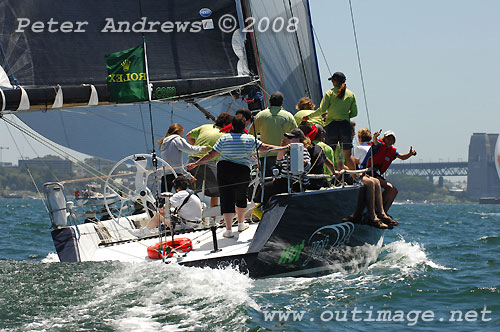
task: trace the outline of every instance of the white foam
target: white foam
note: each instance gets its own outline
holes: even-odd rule
[[[24,326],[26,330],[48,331],[62,324],[69,329],[76,328],[83,322],[94,321],[101,325],[108,325],[112,329],[119,331],[179,331],[196,329],[201,330],[215,330],[214,322],[224,321],[230,325],[239,326],[248,318],[244,310],[238,308],[249,306],[259,311],[258,306],[249,295],[254,283],[252,279],[230,268],[223,270],[217,270],[206,268],[194,268],[159,262],[125,263],[109,263],[113,268],[108,269],[108,276],[85,289],[85,301],[73,303],[64,301],[64,309],[48,317],[44,315],[35,318],[34,322]]]
[[[43,263],[49,263],[60,262],[59,258],[57,254],[58,253],[49,253],[45,258],[40,261]]]
[[[437,269],[448,270],[452,269],[438,264],[427,257],[424,246],[424,245],[417,242],[406,242],[402,236],[400,240],[390,243],[384,246],[382,252],[387,254],[381,259],[370,267],[370,269],[378,268],[382,267],[400,270],[404,275],[410,273],[424,266],[428,266]]]
[[[167,266],[160,264],[154,269],[144,268],[138,263],[134,268],[132,280],[124,275],[126,283],[143,278],[150,278],[152,273],[158,273],[165,276],[156,282],[150,281],[138,287],[143,295],[135,301],[134,306],[126,310],[121,317],[116,317],[113,322],[117,330],[130,331],[130,321],[140,322],[135,326],[134,331],[149,331],[153,329],[165,331],[178,330],[190,330],[195,328],[208,330],[212,328],[208,323],[224,319],[236,319],[234,311],[236,306],[249,304],[254,307],[258,307],[249,296],[249,290],[253,285],[253,280],[229,268],[224,270],[215,270],[207,268],[188,268],[176,265]],[[164,325],[157,322],[155,317],[161,317],[175,315],[180,322]]]

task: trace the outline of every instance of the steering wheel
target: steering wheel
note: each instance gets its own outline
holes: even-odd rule
[[[151,219],[152,215],[151,207],[155,207],[156,200],[153,195],[152,191],[147,186],[149,176],[155,172],[155,169],[148,169],[148,166],[152,167],[153,163],[151,154],[134,154],[124,158],[115,164],[110,171],[105,183],[103,192],[104,196],[104,204],[107,212],[112,219],[116,222],[122,217],[122,212],[127,201],[135,201],[139,200]],[[115,180],[118,175],[117,169],[121,166],[125,167],[125,163],[131,161],[135,167],[135,172],[132,171],[127,174],[134,176],[134,190]],[[177,173],[166,161],[159,157],[156,157],[158,165],[156,171],[169,170],[177,177]],[[120,206],[117,217],[111,210],[110,205],[117,202],[116,197],[120,202]]]

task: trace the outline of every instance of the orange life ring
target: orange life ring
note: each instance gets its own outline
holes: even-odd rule
[[[159,242],[155,244],[148,247],[147,249],[148,257],[152,259],[159,259],[165,256],[169,257],[173,256],[174,251],[179,249],[184,252],[188,252],[192,250],[192,241],[188,238],[176,238],[172,241],[173,240]],[[170,252],[166,255],[168,246],[170,248]]]

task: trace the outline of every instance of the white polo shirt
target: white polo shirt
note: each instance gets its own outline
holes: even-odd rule
[[[178,213],[180,217],[186,220],[195,221],[201,221],[202,215],[202,204],[200,200],[196,195],[192,194],[188,201],[182,207]],[[172,207],[177,208],[183,203],[185,199],[189,194],[186,190],[181,190],[173,195],[170,199],[170,204],[171,202]]]

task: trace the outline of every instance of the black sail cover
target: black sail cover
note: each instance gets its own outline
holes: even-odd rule
[[[239,87],[257,78],[266,100],[272,91],[281,90],[285,96],[285,108],[294,114],[297,101],[304,96],[310,96],[318,106],[322,96],[308,0],[142,0],[140,9],[139,0],[82,0],[78,1],[44,0],[0,0],[0,86],[2,86],[2,70],[12,86],[20,85],[26,89],[32,106],[29,112],[17,111],[21,94],[19,89],[3,89],[5,96],[16,94],[14,102],[8,99],[2,106],[14,112],[27,125],[50,140],[83,153],[111,160],[119,160],[130,154],[151,151],[153,140],[164,136],[169,124],[176,122],[184,126],[186,132],[208,121],[192,103],[176,100],[153,103],[152,114],[154,128],[152,133],[146,104],[109,105],[88,107],[70,107],[70,96],[77,103],[87,104],[91,90],[85,85],[85,93],[79,96],[72,91],[81,91],[82,84],[96,85],[100,101],[106,101],[106,75],[104,55],[141,45],[143,29],[146,38],[149,71],[154,93],[156,84],[164,82],[177,88],[177,96],[206,90],[213,91],[227,87]],[[234,112],[247,104],[227,94],[208,99],[194,94],[195,101],[215,116],[224,111]],[[51,110],[57,85],[61,85],[64,93],[64,107]],[[33,101],[36,95],[41,100],[46,99],[44,108],[49,112],[38,112]],[[290,24],[292,18],[297,18],[297,24],[288,31]]]

